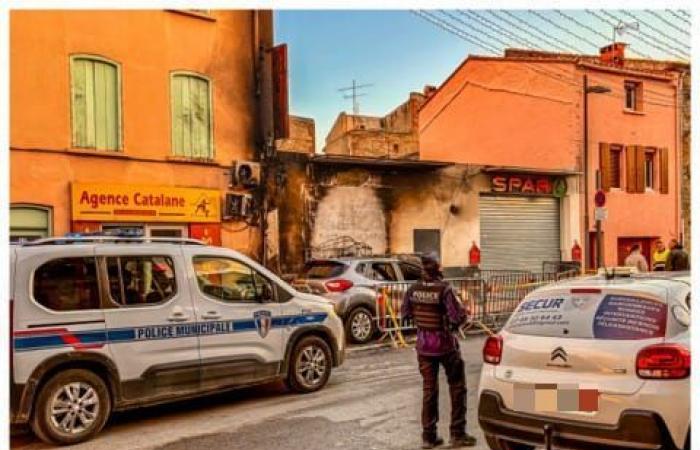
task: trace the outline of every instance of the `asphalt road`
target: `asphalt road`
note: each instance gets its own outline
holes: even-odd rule
[[[302,395],[288,393],[278,384],[235,391],[224,395],[116,414],[97,438],[89,442],[72,447],[78,449],[156,449],[160,450],[221,449],[261,450],[272,448],[295,450],[325,450],[333,448],[355,450],[420,449],[420,418],[421,380],[417,370],[414,349],[382,348],[350,352],[345,364],[334,372],[326,388],[314,394]],[[460,345],[466,364],[468,387],[468,431],[480,438],[476,450],[487,450],[476,420],[476,390],[481,363],[482,337],[471,337]],[[449,398],[444,373],[441,372],[440,406],[441,410],[440,432],[445,438],[448,434]],[[49,448],[29,435],[12,438],[12,448],[26,450]]]

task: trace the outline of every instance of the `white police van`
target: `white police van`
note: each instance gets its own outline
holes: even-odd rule
[[[11,411],[13,423],[29,423],[37,436],[50,443],[73,444],[90,438],[100,431],[113,411],[170,401],[284,378],[291,389],[301,393],[317,391],[327,383],[332,368],[341,364],[344,358],[343,325],[326,299],[298,292],[259,264],[233,250],[208,246],[191,239],[100,237],[50,238],[10,247],[12,352],[11,359]]]

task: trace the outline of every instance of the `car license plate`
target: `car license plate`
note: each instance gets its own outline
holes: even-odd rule
[[[533,412],[598,412],[599,398],[599,391],[596,386],[573,384],[538,384],[516,383],[513,387],[514,410]]]

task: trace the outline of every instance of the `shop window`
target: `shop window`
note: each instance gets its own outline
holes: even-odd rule
[[[65,258],[52,260],[40,266],[36,271],[33,278],[33,297],[40,304],[52,310],[59,311],[68,311],[92,309],[100,309],[98,284],[96,273],[96,266],[94,258],[82,257],[74,258]]]
[[[272,284],[265,278],[250,267],[238,261],[226,258],[212,257],[196,257],[192,260],[199,287],[202,293],[211,298],[229,303],[241,303],[264,302],[272,301],[274,297]]]
[[[642,111],[642,83],[634,81],[625,81],[624,85],[625,95],[625,109],[635,111]]]
[[[31,205],[12,205],[10,209],[10,242],[22,242],[36,239],[49,237],[52,233],[51,227],[52,223],[52,213],[51,208]]]
[[[108,279],[110,296],[114,302],[122,306],[135,306],[149,304],[155,304],[167,301],[177,293],[177,289],[173,261],[169,257],[159,256],[140,256],[123,256],[107,258]]]
[[[105,150],[121,150],[120,70],[119,65],[106,59],[92,56],[77,55],[71,57],[70,65],[71,69],[71,103],[72,125],[72,142],[74,147]]]
[[[171,106],[172,152],[176,156],[199,159],[213,159],[212,127],[211,88],[209,80],[199,75],[187,73],[174,73],[171,77]]]

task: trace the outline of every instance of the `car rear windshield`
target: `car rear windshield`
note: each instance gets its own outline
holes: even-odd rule
[[[311,279],[323,279],[336,277],[341,275],[346,270],[347,266],[341,262],[335,261],[311,261],[306,264],[299,276],[300,278]]]
[[[508,332],[515,334],[552,337],[601,339],[610,340],[636,340],[665,337],[667,318],[667,304],[661,301],[639,296],[610,294],[584,294],[550,295],[544,293],[524,299],[511,317],[506,326]]]

